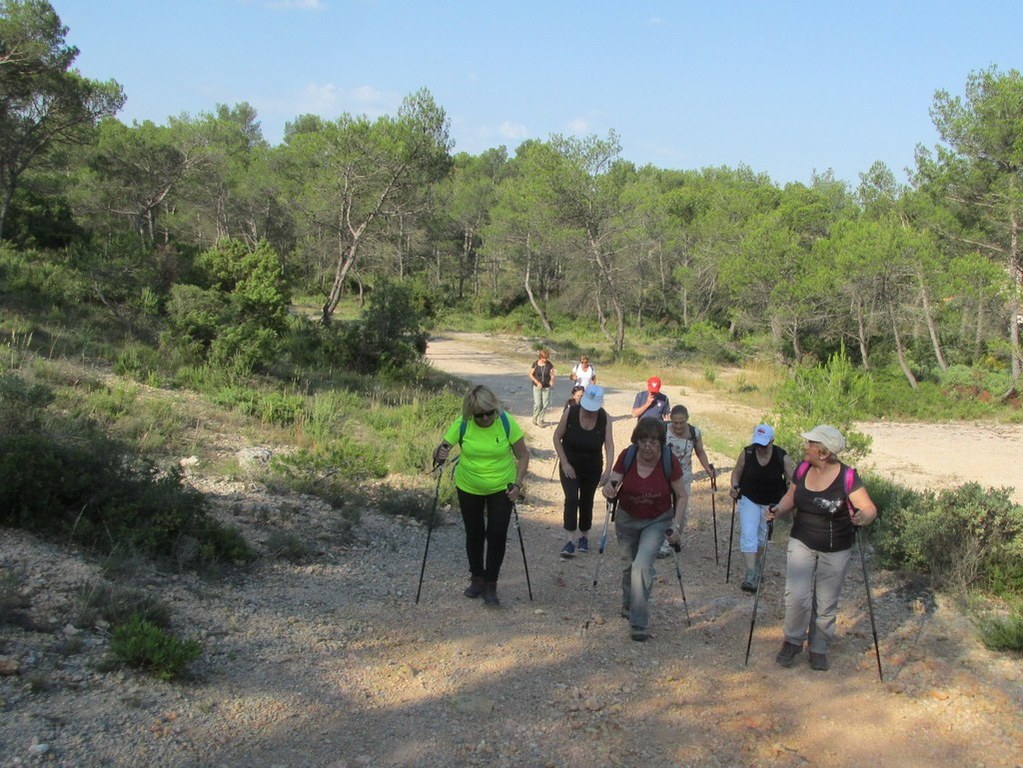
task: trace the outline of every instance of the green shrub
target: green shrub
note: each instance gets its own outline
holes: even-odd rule
[[[266,543],[266,547],[271,557],[297,563],[306,559],[310,554],[310,548],[295,534],[290,532],[275,530],[270,535]]]
[[[1018,594],[1023,580],[1023,507],[1012,503],[1008,489],[982,489],[977,483],[970,483],[938,494],[923,493],[903,498],[904,506],[884,508],[877,539],[885,562],[933,575],[936,586],[960,591],[977,588],[1000,594]]]
[[[421,305],[414,301],[412,289],[406,284],[383,280],[371,292],[367,307],[358,320],[345,324],[342,334],[342,355],[345,362],[359,372],[370,374],[381,372],[397,380],[408,365],[421,359],[425,353],[428,334],[424,327],[428,317]]]
[[[361,444],[345,436],[328,444],[308,449],[302,449],[289,455],[275,455],[271,461],[267,481],[273,487],[282,487],[298,493],[305,493],[321,498],[336,507],[341,507],[352,483],[372,478],[381,478],[387,475],[387,446],[379,444]]]
[[[125,623],[114,628],[111,636],[110,651],[124,663],[144,670],[165,681],[181,677],[189,664],[199,658],[202,652],[202,645],[194,639],[182,640],[138,615],[134,615]]]
[[[284,426],[305,420],[306,402],[304,397],[296,395],[287,395],[276,391],[262,392],[255,389],[237,386],[227,386],[212,394],[211,399],[215,404],[258,418],[265,424]]]
[[[183,538],[195,537],[208,556],[229,556],[235,559],[237,543],[219,533],[220,527],[208,517],[205,496],[182,483],[180,468],[165,470],[127,446],[100,433],[93,422],[54,416],[43,408],[51,398],[49,390],[12,375],[0,378],[0,525],[18,527],[74,542],[101,552],[139,551],[149,556],[176,557]],[[100,391],[97,409],[112,418],[135,399],[130,391],[117,388]]]
[[[140,590],[96,581],[88,581],[77,590],[78,609],[73,622],[78,626],[84,627],[93,625],[97,620],[101,619],[115,626],[129,622],[134,616],[161,628],[169,627],[170,620],[170,611],[163,601]]]
[[[376,508],[382,514],[394,516],[406,516],[428,525],[437,525],[440,521],[440,516],[434,507],[434,500],[435,488],[430,489],[387,486],[382,486],[377,489]]]
[[[738,355],[726,329],[718,327],[709,322],[703,321],[698,321],[691,324],[678,338],[676,342],[676,351],[681,352],[686,352],[694,354],[701,360],[719,363],[735,363],[738,359]]]
[[[779,392],[775,410],[770,417],[776,432],[776,442],[793,455],[801,455],[802,438],[798,435],[819,424],[830,424],[839,429],[845,437],[848,445],[842,460],[853,462],[869,453],[870,437],[852,429],[852,422],[870,409],[873,396],[870,376],[854,366],[843,348],[823,365],[795,367]]]
[[[989,614],[981,617],[978,622],[978,627],[982,641],[987,648],[997,651],[1008,651],[1023,652],[1023,606],[1018,605],[1012,612],[1006,615],[999,615]]]

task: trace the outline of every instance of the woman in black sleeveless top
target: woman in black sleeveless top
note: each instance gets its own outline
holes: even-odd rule
[[[601,386],[591,385],[584,393],[579,404],[566,407],[552,438],[559,459],[561,483],[565,494],[564,511],[564,529],[571,534],[578,529],[580,533],[577,545],[570,536],[561,551],[561,557],[573,557],[577,550],[584,553],[589,551],[587,533],[592,527],[594,497],[597,487],[605,483],[614,457],[613,435],[603,406],[604,392]]]

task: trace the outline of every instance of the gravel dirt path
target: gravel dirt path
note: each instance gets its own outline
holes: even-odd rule
[[[203,638],[205,652],[190,682],[164,685],[134,672],[99,672],[95,663],[107,640],[102,628],[65,625],[75,585],[97,573],[97,566],[13,531],[0,531],[0,560],[6,573],[22,573],[27,611],[42,627],[0,626],[0,663],[16,668],[0,679],[0,765],[127,766],[532,767],[805,766],[1020,766],[1023,753],[1023,663],[1019,656],[989,653],[978,643],[969,621],[922,585],[876,569],[870,575],[886,682],[878,678],[861,573],[854,567],[844,590],[830,672],[812,672],[804,660],[785,670],[772,661],[779,645],[786,531],[779,526],[772,543],[748,667],[743,664],[753,599],[739,590],[734,561],[731,583],[724,583],[731,505],[724,491],[717,496],[718,556],[716,563],[709,482],[697,482],[682,568],[690,627],[670,560],[658,561],[649,643],[633,642],[618,612],[618,558],[612,532],[606,553],[559,559],[561,489],[554,475],[553,429],[530,425],[526,342],[453,335],[431,341],[429,356],[436,366],[495,389],[524,427],[533,457],[526,501],[519,506],[533,596],[530,601],[515,530],[500,582],[501,606],[491,610],[461,596],[467,579],[461,524],[454,509],[433,532],[421,601],[414,603],[426,534],[421,525],[366,513],[357,546],[337,546],[331,510],[313,499],[272,497],[259,486],[193,476],[258,545],[272,525],[300,533],[317,546],[318,556],[302,566],[266,557],[250,570],[215,585],[192,575],[140,574],[139,581],[171,602],[179,632]],[[714,398],[685,392],[695,423],[713,423]],[[610,390],[606,404],[612,415],[627,414],[637,383]],[[614,421],[616,448],[624,448],[633,422],[627,416]],[[733,457],[711,456],[720,467],[731,466]],[[603,562],[596,590],[592,583],[599,557]],[[66,652],[68,637],[79,637],[75,652]]]

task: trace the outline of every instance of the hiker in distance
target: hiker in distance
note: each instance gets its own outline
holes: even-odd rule
[[[820,425],[803,434],[805,459],[795,470],[793,482],[779,503],[768,507],[766,518],[770,521],[795,511],[787,552],[784,631],[785,639],[775,661],[780,665],[791,668],[805,641],[809,640],[809,661],[812,669],[822,671],[829,669],[827,652],[836,630],[836,618],[839,595],[851,558],[856,528],[873,523],[878,511],[855,470],[839,461],[839,454],[846,448],[846,440],[839,430],[829,425]]]
[[[559,476],[564,493],[563,524],[570,537],[560,553],[563,558],[573,557],[576,552],[585,553],[589,551],[588,533],[592,526],[594,498],[597,488],[606,482],[614,456],[613,435],[607,412],[603,409],[604,389],[594,384],[584,390],[579,404],[570,404],[565,409],[553,436],[553,444],[559,460]],[[578,528],[579,534],[578,543],[573,543],[571,536]]]
[[[580,403],[585,387],[576,383],[572,388],[569,399],[565,403],[563,411],[573,405],[577,405]]]
[[[687,408],[680,404],[671,408],[666,438],[666,443],[681,465],[687,497],[691,500],[691,489],[693,478],[693,455],[695,454],[713,483],[715,476],[715,467],[710,463],[705,451],[701,432],[696,426],[689,423],[689,413]],[[678,528],[678,534],[683,534],[687,525],[689,513],[688,503]],[[658,558],[668,557],[671,553],[671,545],[665,540],[658,553]]]
[[[522,430],[512,416],[503,410],[495,393],[483,384],[469,390],[463,401],[461,417],[450,424],[434,454],[434,463],[444,463],[454,445],[460,445],[461,452],[454,474],[460,509],[465,527],[465,543],[471,577],[470,585],[464,591],[465,597],[476,598],[482,595],[485,605],[498,606],[497,583],[506,549],[507,534],[514,502],[520,498],[529,463],[529,455]]]
[[[676,526],[681,522],[688,499],[682,476],[681,465],[666,446],[666,429],[661,421],[646,418],[639,420],[632,433],[630,446],[618,456],[603,492],[606,498],[618,500],[615,528],[619,551],[622,559],[622,615],[629,619],[632,640],[645,641],[649,636],[649,602],[655,575],[654,565],[659,547],[666,537],[672,545],[680,542]]]
[[[538,426],[545,426],[546,412],[550,404],[551,393],[555,383],[555,371],[554,366],[550,359],[549,351],[545,349],[539,349],[537,360],[531,365],[529,375],[533,388],[533,423]]]
[[[655,419],[659,421],[663,421],[669,418],[671,408],[668,398],[661,391],[662,384],[660,378],[654,376],[647,380],[646,390],[637,393],[631,413],[636,419]]]
[[[570,374],[570,378],[575,384],[583,387],[584,389],[593,384],[597,383],[596,372],[594,367],[590,365],[588,356],[582,355],[579,362],[573,368]]]
[[[774,444],[775,432],[769,424],[759,424],[753,431],[751,442],[739,455],[732,470],[730,496],[736,500],[740,526],[740,551],[747,567],[741,586],[742,591],[755,592],[762,575],[759,570],[760,554],[765,545],[767,529],[766,514],[768,506],[778,503],[783,497],[794,474],[795,467],[790,456],[781,448]]]

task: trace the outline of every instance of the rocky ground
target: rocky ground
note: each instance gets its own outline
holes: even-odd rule
[[[0,627],[0,766],[403,766],[840,766],[1020,766],[1023,753],[1023,659],[984,650],[969,621],[925,585],[872,569],[870,575],[885,682],[879,681],[861,570],[853,568],[844,591],[830,672],[812,672],[804,659],[790,670],[774,665],[781,632],[785,529],[775,531],[748,664],[744,664],[754,599],[739,590],[735,561],[730,584],[725,579],[731,506],[723,491],[712,506],[709,482],[696,482],[691,524],[681,562],[685,604],[670,560],[659,560],[649,643],[633,643],[618,612],[618,560],[612,533],[605,553],[560,560],[560,487],[553,478],[552,430],[530,426],[524,375],[529,349],[451,337],[430,344],[435,365],[493,386],[525,427],[533,456],[527,501],[518,506],[530,582],[515,530],[500,583],[501,607],[492,610],[461,595],[467,577],[462,532],[455,510],[445,510],[445,524],[433,531],[420,602],[414,603],[427,532],[409,520],[365,513],[356,542],[342,545],[335,512],[312,498],[270,496],[262,486],[203,476],[201,465],[190,468],[191,480],[215,499],[220,515],[240,525],[264,551],[271,530],[283,527],[306,540],[316,555],[298,564],[268,557],[224,579],[137,569],[133,585],[153,592],[171,605],[175,632],[201,639],[205,651],[184,683],[161,683],[135,671],[103,671],[109,627],[74,624],[83,584],[102,579],[96,563],[14,531],[0,529],[0,580],[18,587]],[[635,386],[625,385],[608,393],[611,413],[626,414]],[[632,419],[615,420],[616,443],[625,446]],[[710,418],[714,401],[686,392]],[[959,451],[970,452],[970,442],[957,431]],[[718,466],[732,466],[730,457],[712,456]],[[1005,475],[1019,469],[1005,458]]]

